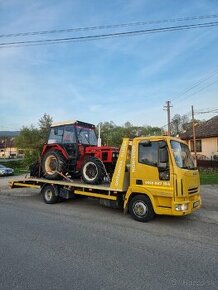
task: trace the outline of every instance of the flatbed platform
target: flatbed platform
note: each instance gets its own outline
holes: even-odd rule
[[[42,184],[46,184],[44,183],[51,184],[55,184],[65,186],[83,187],[86,188],[99,189],[106,190],[110,188],[110,184],[108,183],[103,184],[99,185],[94,185],[86,184],[80,180],[78,179],[69,181],[59,180],[49,180],[44,178],[40,178],[28,177],[23,179],[17,180],[11,180],[10,179],[9,184],[11,188],[22,187],[31,187],[36,186],[36,188],[40,188]]]
[[[117,198],[118,193],[120,193],[124,191],[120,189],[115,189],[111,187],[109,183],[102,184],[100,185],[96,185],[86,184],[81,181],[78,179],[70,181],[62,180],[50,180],[43,178],[37,178],[29,177],[24,179],[16,180],[10,180],[8,185],[12,188],[28,188],[41,189],[46,185],[50,184],[50,185],[62,188],[68,190],[74,194],[79,195],[86,195],[86,196],[102,198],[112,200],[116,200]]]

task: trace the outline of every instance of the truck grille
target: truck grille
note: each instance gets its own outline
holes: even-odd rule
[[[188,191],[189,194],[193,194],[198,192],[198,187],[192,187],[194,188],[189,188]]]

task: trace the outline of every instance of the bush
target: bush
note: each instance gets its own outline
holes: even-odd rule
[[[38,160],[39,160],[39,155],[38,151],[34,150],[34,152],[32,149],[31,151],[27,151],[25,152],[25,156],[23,160],[23,166],[29,169],[29,166]]]
[[[214,155],[213,158],[213,160],[218,161],[218,155]]]

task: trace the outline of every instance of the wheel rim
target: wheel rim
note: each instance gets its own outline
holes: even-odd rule
[[[51,190],[49,188],[48,190],[46,190],[45,194],[45,198],[48,202],[49,201],[52,199],[53,194]]]
[[[55,156],[53,155],[51,155],[47,157],[45,163],[45,169],[46,173],[51,175],[54,174],[57,170],[57,160]]]
[[[147,213],[148,211],[147,207],[144,202],[140,201],[136,201],[138,202],[135,202],[133,207],[133,211],[136,216],[140,218],[144,217]]]
[[[86,179],[90,181],[94,180],[97,176],[98,172],[98,169],[96,165],[92,162],[87,162],[84,167],[83,170],[83,174],[85,178]]]

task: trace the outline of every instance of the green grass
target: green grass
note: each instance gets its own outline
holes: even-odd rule
[[[218,172],[211,172],[201,171],[200,174],[200,178],[201,184],[218,184]]]

